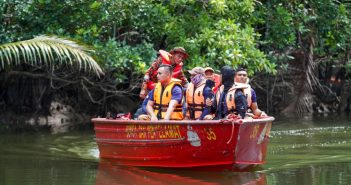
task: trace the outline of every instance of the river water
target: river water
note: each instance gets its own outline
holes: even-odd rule
[[[307,116],[296,118],[277,117],[273,124],[267,156],[267,164],[253,172],[210,172],[175,170],[153,169],[145,169],[129,167],[116,167],[100,161],[98,157],[99,153],[95,142],[93,131],[78,131],[62,134],[36,133],[0,134],[0,185],[102,185],[125,184],[244,184],[295,184],[299,185],[306,184],[351,184],[351,120],[351,116],[342,116],[334,115],[325,117],[311,117]]]

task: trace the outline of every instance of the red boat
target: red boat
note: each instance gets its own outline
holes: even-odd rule
[[[198,168],[211,170],[224,169],[228,169],[234,171],[246,171],[265,162],[268,139],[273,117],[267,117],[259,119],[210,120],[206,121],[194,121],[190,120],[176,121],[148,121],[96,118],[92,119],[96,135],[96,140],[100,153],[100,158],[104,159],[119,165],[146,167],[187,168]]]

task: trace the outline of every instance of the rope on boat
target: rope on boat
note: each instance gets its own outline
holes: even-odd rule
[[[231,136],[229,140],[227,142],[228,145],[231,141],[233,137],[234,133],[234,128],[235,130],[234,124],[234,120],[231,120],[232,128]]]

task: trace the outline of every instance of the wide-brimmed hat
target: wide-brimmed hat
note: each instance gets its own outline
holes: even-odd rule
[[[188,53],[186,51],[183,47],[177,47],[173,48],[170,52],[170,54],[174,55],[176,53],[182,53],[185,57],[184,56],[185,59],[189,57]]]
[[[200,67],[195,67],[191,70],[188,70],[188,71],[191,75],[204,74],[205,71],[204,68]]]

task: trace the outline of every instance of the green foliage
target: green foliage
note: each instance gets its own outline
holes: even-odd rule
[[[171,1],[170,7],[170,12],[174,15],[170,22],[166,24],[167,36],[167,43],[172,47],[179,45],[183,46],[190,52],[190,57],[186,65],[187,69],[196,66],[211,66],[217,69],[224,65],[230,65],[236,68],[240,65],[248,68],[251,75],[258,71],[263,71],[273,73],[275,72],[275,65],[267,60],[264,53],[257,49],[257,40],[260,35],[255,32],[252,26],[256,21],[256,17],[251,16],[255,6],[254,1],[249,0],[241,1],[233,1],[213,0],[211,1],[187,1],[185,4],[178,1]]]
[[[304,48],[306,42],[309,37],[313,37],[316,42],[314,52],[319,57],[329,56],[338,58],[341,56],[334,54],[341,53],[345,53],[351,44],[351,28],[350,24],[351,14],[347,10],[351,8],[350,4],[329,0],[323,0],[293,1],[270,0],[257,8],[259,19],[264,20],[265,28],[264,45],[264,49],[267,53],[277,51],[281,52],[290,48]]]
[[[225,64],[235,67],[242,65],[248,67],[250,74],[260,71],[275,72],[275,64],[269,62],[265,56],[258,48],[258,40],[260,36],[252,27],[259,19],[253,13],[259,3],[253,0],[235,0],[231,1],[217,0],[202,1],[192,0],[185,1],[181,0],[159,1],[141,0],[116,1],[112,0],[36,0],[30,1],[0,0],[0,11],[10,14],[9,18],[1,18],[0,22],[5,23],[0,32],[0,43],[6,43],[14,41],[28,39],[41,34],[64,36],[93,46],[96,51],[94,58],[106,68],[115,68],[115,76],[121,80],[131,72],[141,75],[149,65],[152,60],[156,56],[155,52],[159,49],[170,49],[176,46],[183,46],[189,51],[190,57],[185,67],[189,68],[196,65],[203,66],[211,66],[218,69]]]
[[[98,76],[104,73],[98,64],[86,53],[86,49],[69,40],[62,39],[53,37],[46,37],[42,36],[29,40],[5,44],[0,45],[0,69],[3,70],[3,69],[7,70],[13,66],[17,66],[23,63],[29,64],[33,66],[40,67],[45,67],[52,69],[56,68],[59,66],[65,65],[75,67],[79,70],[88,71],[92,71]]]
[[[118,82],[121,82],[128,78],[125,72],[127,71],[136,72],[144,71],[148,68],[149,64],[153,59],[156,55],[156,53],[151,44],[144,43],[136,46],[132,47],[123,43],[117,42],[112,39],[103,44],[98,44],[95,46],[96,50],[96,54],[103,64],[104,62],[105,68],[114,69],[114,74]]]
[[[256,48],[255,39],[258,36],[251,27],[247,26],[241,29],[240,25],[230,20],[220,20],[219,22],[215,23],[213,29],[205,29],[193,39],[188,39],[188,47],[189,45],[193,54],[197,55],[195,58],[200,61],[192,61],[191,65],[194,66],[201,64],[203,66],[215,66],[218,68],[224,65],[228,65],[233,66],[234,69],[243,66],[247,67],[249,74],[253,74],[258,71],[275,72],[275,66],[266,59],[264,54]]]

